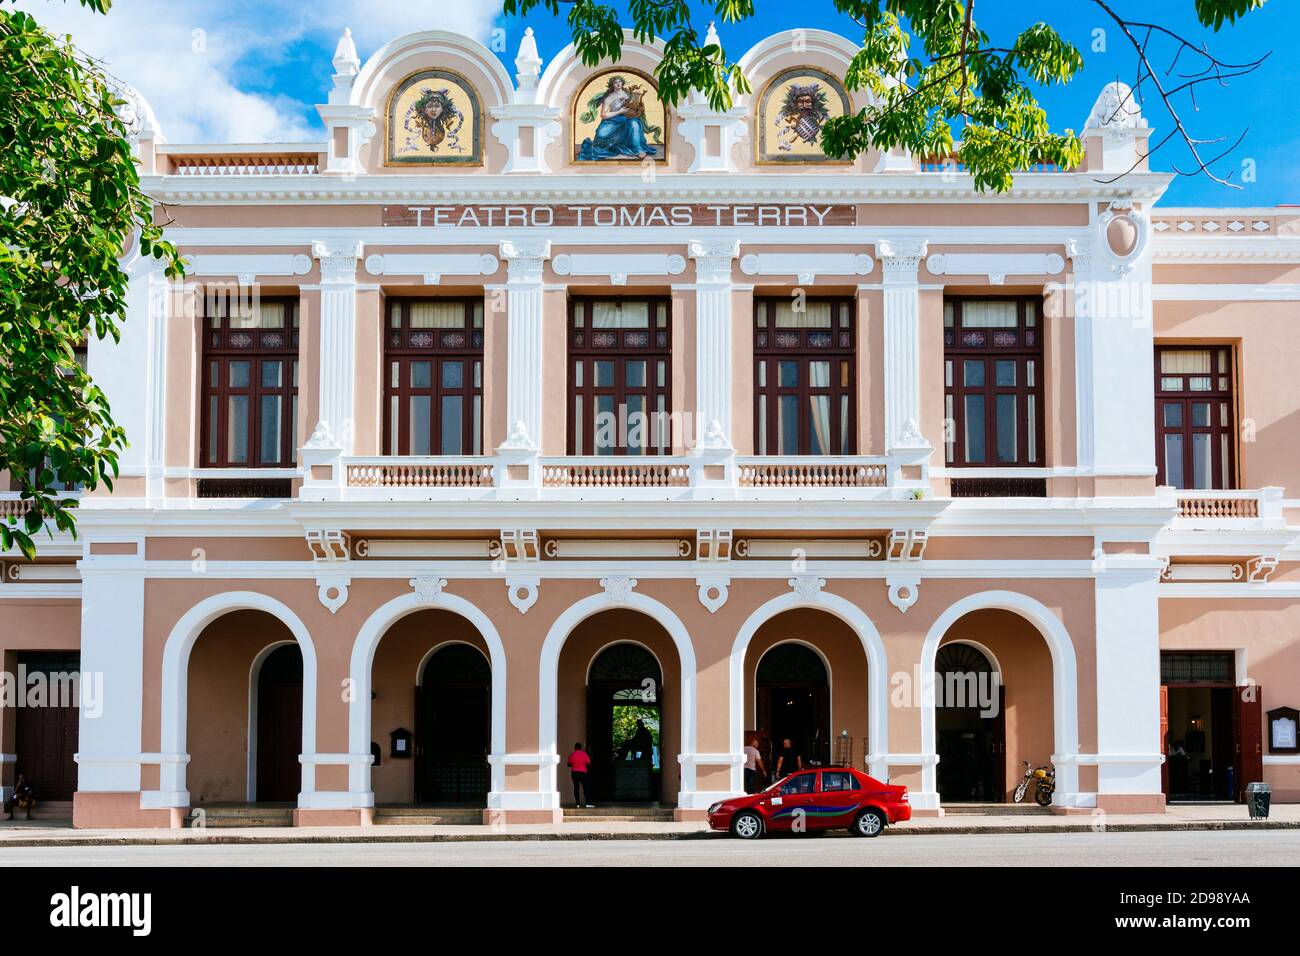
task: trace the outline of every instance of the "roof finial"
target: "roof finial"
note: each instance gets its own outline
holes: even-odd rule
[[[345,28],[337,44],[332,62],[337,74],[348,76],[355,76],[359,72],[360,62],[350,28]]]
[[[541,61],[532,27],[527,27],[524,33],[515,62],[518,71],[516,79],[520,89],[529,90],[536,88],[540,74]]]
[[[707,31],[704,46],[715,45],[721,47],[721,42],[718,34],[716,30],[716,25],[715,21],[710,21]]]

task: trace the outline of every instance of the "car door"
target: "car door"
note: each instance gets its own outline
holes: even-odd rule
[[[769,799],[768,829],[788,831],[794,829],[802,832],[807,829],[815,815],[817,794],[816,792],[816,771],[804,771],[789,777]]]
[[[850,825],[862,798],[862,794],[855,776],[850,770],[821,770],[817,796],[816,826],[820,828],[831,828],[846,827]]]

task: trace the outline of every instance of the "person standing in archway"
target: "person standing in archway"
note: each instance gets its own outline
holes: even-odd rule
[[[758,737],[753,737],[747,743],[744,749],[745,762],[744,771],[744,783],[745,793],[752,794],[757,793],[759,788],[759,773],[766,774],[766,770],[758,746]]]
[[[575,805],[579,807],[593,807],[588,774],[590,769],[591,759],[588,753],[584,750],[582,742],[575,742],[573,751],[567,759],[567,765],[571,771]],[[583,795],[587,801],[584,805]]]
[[[787,775],[803,769],[802,756],[793,745],[791,738],[786,737],[782,742],[782,748],[778,755],[774,777],[778,780]]]

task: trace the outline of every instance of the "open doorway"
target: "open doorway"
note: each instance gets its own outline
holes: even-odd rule
[[[619,642],[606,647],[592,661],[588,678],[588,745],[592,758],[591,779],[595,800],[602,802],[629,803],[655,803],[662,799],[662,674],[658,661],[652,653],[638,644]]]
[[[1163,773],[1164,792],[1170,802],[1240,801],[1246,784],[1263,776],[1260,742],[1261,703],[1259,687],[1237,687],[1234,651],[1161,652],[1161,653],[1162,688],[1161,693],[1162,750],[1166,758]]]
[[[829,763],[830,709],[829,677],[825,662],[817,652],[800,643],[789,642],[772,647],[760,660],[756,674],[757,719],[761,734],[760,747],[767,766],[774,774],[778,756],[788,738],[794,751],[802,758],[804,767]],[[783,774],[795,768],[782,767]]]

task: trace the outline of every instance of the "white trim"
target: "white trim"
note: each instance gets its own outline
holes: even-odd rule
[[[1300,755],[1263,755],[1263,765],[1292,766],[1300,765]]]
[[[487,646],[491,675],[491,755],[504,753],[506,744],[507,664],[504,644],[491,619],[472,602],[443,590],[431,602],[423,601],[414,593],[401,595],[383,604],[369,615],[357,634],[350,657],[349,676],[353,695],[348,708],[348,752],[354,757],[366,756],[364,763],[359,761],[349,766],[350,809],[374,807],[374,796],[371,786],[370,746],[372,726],[372,705],[371,696],[373,661],[379,643],[390,628],[401,618],[421,610],[445,610],[459,615],[475,627]],[[504,788],[504,769],[490,760],[492,781],[487,806],[494,809]]]
[[[1191,582],[1161,583],[1158,587],[1158,598],[1163,599],[1200,598],[1229,599],[1250,598],[1254,599],[1265,598],[1288,600],[1300,600],[1300,582],[1239,583]]]
[[[315,753],[316,729],[317,655],[311,636],[301,619],[286,605],[272,597],[252,591],[230,591],[208,597],[189,609],[173,627],[164,646],[161,680],[161,749],[164,754],[187,754],[188,666],[193,647],[207,626],[231,611],[248,609],[261,611],[278,619],[292,633],[303,654],[303,705],[302,754]],[[163,762],[160,772],[160,806],[189,807],[190,796],[186,788],[186,762]],[[301,808],[315,789],[315,770],[304,766],[299,803]]]
[[[1078,796],[1078,774],[1071,758],[1078,753],[1078,682],[1076,658],[1072,640],[1063,623],[1042,603],[1025,595],[1003,590],[990,590],[966,596],[950,605],[936,620],[927,633],[922,647],[919,666],[922,684],[921,723],[922,753],[934,756],[937,764],[935,698],[933,680],[937,651],[943,637],[956,622],[973,611],[987,609],[1002,609],[1018,614],[1036,627],[1045,640],[1052,659],[1054,747],[1053,760],[1062,765],[1058,773],[1058,791],[1070,801]],[[935,764],[927,764],[922,771],[922,792],[937,795],[937,773]]]
[[[888,689],[887,656],[880,633],[865,611],[846,599],[822,589],[804,598],[793,592],[774,597],[756,609],[744,622],[732,646],[730,657],[730,719],[729,738],[732,753],[743,753],[744,713],[744,661],[748,647],[759,628],[783,612],[799,607],[811,607],[826,611],[846,624],[855,632],[863,646],[868,666],[868,745],[874,752],[866,755],[869,773],[882,778],[888,772],[887,754],[875,748],[888,748]],[[730,777],[733,794],[744,793],[742,766],[733,766]]]
[[[631,591],[620,598],[608,592],[593,594],[574,603],[557,617],[547,634],[540,653],[538,726],[539,754],[556,758],[554,762],[542,766],[538,782],[537,807],[551,809],[560,806],[557,778],[558,758],[558,674],[560,653],[567,638],[577,626],[591,616],[614,607],[631,608],[653,619],[667,632],[676,647],[680,672],[680,727],[679,756],[694,756],[696,739],[695,653],[690,635],[680,618],[666,605],[643,594]],[[694,809],[697,798],[694,792],[695,778],[693,764],[683,762],[679,783],[678,806],[682,809]]]

